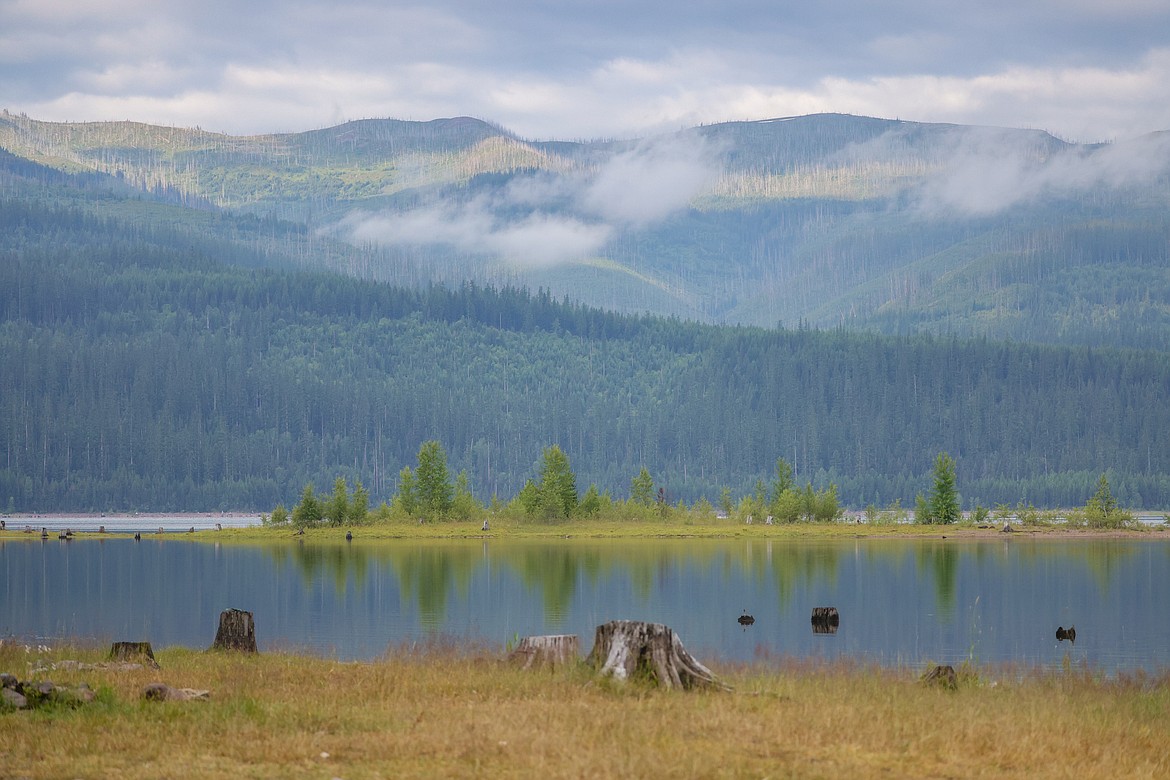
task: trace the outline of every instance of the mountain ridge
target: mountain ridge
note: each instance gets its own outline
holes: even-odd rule
[[[354,246],[358,260],[339,249],[318,260],[318,266],[401,284],[474,282],[542,287],[590,305],[727,324],[840,326],[891,333],[921,331],[1044,341],[1170,348],[1170,296],[1158,275],[1170,261],[1165,239],[1170,238],[1170,131],[1114,144],[1072,144],[1039,130],[971,126],[828,114],[703,125],[639,140],[528,141],[490,122],[465,116],[431,120],[363,119],[311,131],[241,137],[132,123],[46,123],[5,113],[0,116],[0,148],[58,169],[108,174],[145,193],[166,194],[172,201],[298,223],[319,243]],[[1151,293],[1139,303],[1126,290],[1135,282]],[[304,263],[313,265],[313,250],[304,249]]]

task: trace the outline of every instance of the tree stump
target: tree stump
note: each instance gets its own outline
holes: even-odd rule
[[[252,613],[236,609],[229,609],[221,612],[217,634],[211,649],[216,650],[236,650],[244,652],[256,653],[257,649],[255,637],[255,631]]]
[[[691,689],[701,687],[729,688],[716,679],[712,672],[687,652],[678,636],[667,625],[638,621],[619,620],[606,623],[596,627],[595,644],[587,660],[591,666],[600,667],[600,673],[623,681],[644,673],[662,687]]]
[[[579,655],[579,641],[577,635],[547,635],[523,637],[516,649],[509,654],[508,661],[519,666],[523,669],[540,668],[554,668],[575,663]]]
[[[957,675],[955,669],[949,665],[936,665],[922,677],[922,683],[929,686],[934,686],[944,688],[950,690],[957,690],[958,684]]]
[[[158,670],[159,666],[153,654],[151,642],[132,642],[120,641],[112,644],[109,656],[110,661],[138,663]]]
[[[811,621],[814,633],[819,634],[836,634],[840,620],[838,610],[834,607],[815,607],[812,612]]]

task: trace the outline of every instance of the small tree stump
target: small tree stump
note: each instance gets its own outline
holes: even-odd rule
[[[159,666],[153,654],[150,642],[123,642],[112,643],[109,657],[110,661],[139,663],[158,670]]]
[[[257,652],[254,623],[252,613],[236,609],[229,609],[221,612],[217,634],[211,649],[216,650],[234,650],[253,653]]]
[[[647,674],[662,687],[687,689],[703,687],[729,688],[717,680],[711,671],[687,652],[678,636],[667,625],[638,621],[619,620],[606,623],[596,627],[595,644],[587,660],[591,666],[600,667],[600,673],[623,681],[642,673]]]
[[[508,661],[519,666],[523,669],[540,668],[554,668],[575,663],[579,655],[579,641],[577,635],[546,635],[524,637],[516,649],[509,654]]]

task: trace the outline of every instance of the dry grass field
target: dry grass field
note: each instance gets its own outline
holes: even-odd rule
[[[616,683],[584,667],[526,672],[506,664],[504,648],[396,648],[375,662],[343,663],[324,658],[274,653],[253,655],[168,648],[156,651],[160,670],[102,668],[107,648],[35,648],[8,641],[0,647],[0,671],[63,685],[90,684],[98,700],[81,706],[0,712],[0,778],[369,778],[414,777],[617,778],[801,777],[816,778],[991,777],[1170,778],[1170,677],[1106,679],[1081,671],[960,670],[958,690],[929,687],[918,680],[923,669],[894,670],[781,662],[713,670],[733,691],[666,691],[644,682]],[[150,682],[211,691],[209,701],[146,701],[141,693]],[[66,660],[99,666],[81,669]]]

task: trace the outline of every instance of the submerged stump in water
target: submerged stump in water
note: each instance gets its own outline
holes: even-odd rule
[[[640,621],[618,620],[597,626],[594,646],[588,659],[589,664],[600,669],[601,675],[608,675],[620,680],[626,680],[645,673],[663,687],[689,689],[699,687],[712,687],[726,689],[705,666],[687,652],[678,636],[667,625]]]
[[[217,634],[211,649],[216,650],[234,650],[257,653],[253,613],[236,609],[229,609],[221,612]]]
[[[577,662],[579,654],[579,641],[577,635],[547,635],[523,637],[516,649],[508,655],[508,660],[524,669],[565,666]]]
[[[840,621],[838,610],[834,607],[815,607],[812,612],[811,621],[814,633],[821,634],[836,634]]]

